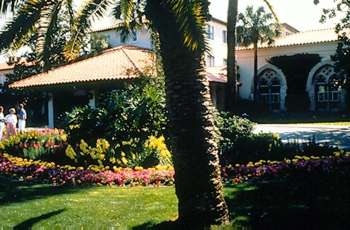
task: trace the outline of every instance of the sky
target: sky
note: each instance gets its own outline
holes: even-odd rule
[[[335,21],[329,21],[324,24],[319,23],[323,8],[330,8],[334,6],[334,0],[320,0],[320,4],[314,6],[313,0],[270,0],[280,21],[284,23],[287,23],[301,31],[314,29],[334,27]],[[228,0],[211,0],[210,12],[213,16],[226,21],[227,13],[227,8]],[[239,0],[239,11],[242,13],[247,6],[252,6],[256,7],[261,6],[266,6],[262,0]]]

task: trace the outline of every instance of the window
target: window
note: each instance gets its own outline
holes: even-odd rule
[[[214,38],[214,26],[210,25],[209,26],[208,24],[207,29],[208,38],[213,40]]]
[[[208,67],[214,67],[215,65],[215,57],[211,55],[208,55],[207,59],[207,63],[206,63]]]
[[[224,29],[222,35],[223,33],[223,42],[226,43],[227,43],[227,31],[225,30]]]
[[[315,74],[314,79],[316,102],[317,110],[326,111],[337,110],[341,104],[342,92],[343,87],[345,82],[345,78],[339,74],[335,72],[334,66],[329,65],[325,65]]]
[[[258,87],[259,97],[260,98],[258,98],[261,103],[267,106],[270,111],[273,111],[280,110],[280,99],[281,83],[276,72],[270,69],[268,69],[259,75]]]

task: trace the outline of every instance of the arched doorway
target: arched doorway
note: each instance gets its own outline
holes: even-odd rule
[[[285,100],[287,87],[285,78],[282,72],[276,67],[272,65],[267,65],[260,69],[258,76],[257,88],[258,92],[258,101],[262,104],[266,106],[270,111],[285,111]]]
[[[309,76],[307,89],[309,94],[310,100],[310,110],[315,111],[339,111],[344,110],[345,106],[345,93],[344,85],[346,80],[345,75],[336,71],[334,66],[332,62],[327,62],[322,64],[317,65],[317,70],[316,68],[311,71]]]

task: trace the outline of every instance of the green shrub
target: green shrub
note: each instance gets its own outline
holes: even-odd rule
[[[79,146],[82,139],[89,146],[95,146],[98,139],[105,139],[110,145],[109,153],[116,159],[121,158],[121,154],[125,155],[125,159],[127,159],[127,166],[133,166],[138,163],[141,164],[147,157],[149,153],[145,148],[145,143],[151,135],[158,137],[163,135],[166,124],[164,91],[159,79],[149,78],[129,83],[121,88],[102,95],[96,109],[92,109],[88,107],[75,108],[72,112],[66,114],[65,123],[66,131],[68,135],[68,141],[71,146],[77,153],[80,151]]]
[[[219,144],[220,148],[220,157],[222,165],[241,163],[253,162],[261,160],[282,160],[286,158],[292,158],[297,155],[310,156],[328,156],[334,153],[337,149],[330,146],[317,144],[315,140],[311,140],[306,143],[296,143],[298,142],[283,143],[278,135],[270,133],[261,133],[257,134],[253,133],[254,123],[246,119],[226,113],[222,113],[217,117],[216,122],[222,137]]]
[[[232,115],[229,113],[221,113],[217,116],[216,121],[217,126],[219,129],[221,134],[220,147],[222,153],[223,151],[223,153],[232,151],[234,149],[238,139],[240,138],[247,137],[251,136],[254,127],[254,123],[247,119]]]

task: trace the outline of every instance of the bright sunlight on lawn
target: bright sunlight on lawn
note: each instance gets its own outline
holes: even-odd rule
[[[70,187],[64,187],[60,188],[49,185],[22,185],[7,181],[7,179],[2,178],[0,185],[0,204],[1,208],[0,217],[0,230],[3,227],[12,229],[15,226],[21,229],[27,229],[32,226],[38,228],[44,227],[48,229],[52,229],[56,227],[63,228],[70,226],[76,229],[87,228],[96,229],[116,227],[134,227],[150,221],[157,223],[164,221],[173,220],[177,219],[177,202],[173,187],[144,187],[122,188],[112,186]]]
[[[139,229],[158,229],[155,224],[175,220],[177,216],[177,201],[173,187],[123,187],[109,186],[53,187],[49,185],[25,185],[21,183],[11,181],[7,178],[1,176],[0,183],[0,200],[1,210],[0,215],[1,227],[8,228],[26,229],[30,227],[37,229],[44,227],[49,228],[63,228],[69,226],[74,229],[103,229],[117,227]],[[225,189],[226,199],[229,205],[234,226],[246,227],[246,229],[347,229],[350,223],[348,217],[350,213],[350,199],[348,195],[350,191],[349,175],[339,175],[338,177],[313,174],[308,176],[295,174],[291,176],[278,176],[254,180],[236,185],[227,185]],[[177,229],[170,227],[169,223],[163,223],[159,229]],[[231,225],[227,229],[234,229]]]

